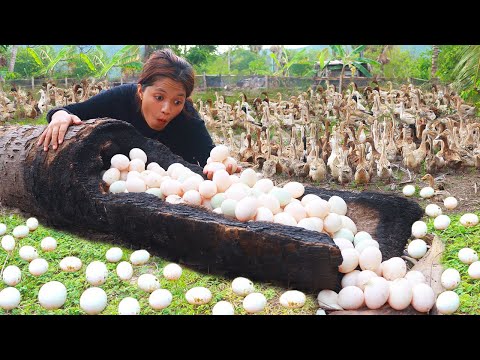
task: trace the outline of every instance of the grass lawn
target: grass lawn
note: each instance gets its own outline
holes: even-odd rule
[[[85,314],[79,305],[80,295],[90,286],[85,277],[85,269],[89,263],[96,260],[103,261],[107,266],[109,273],[106,282],[100,286],[107,294],[108,300],[107,306],[102,314],[117,314],[119,301],[128,296],[136,298],[140,302],[141,314],[150,315],[162,315],[173,314],[192,315],[197,314],[208,315],[212,313],[212,308],[219,300],[231,301],[235,309],[235,314],[246,314],[242,304],[243,298],[233,293],[230,279],[198,273],[183,266],[182,276],[176,281],[169,281],[163,277],[162,270],[169,262],[157,257],[151,257],[146,265],[134,266],[134,275],[130,281],[121,281],[115,271],[117,263],[107,263],[105,256],[106,251],[115,245],[99,242],[94,242],[46,227],[41,225],[26,238],[16,240],[16,246],[12,254],[8,255],[4,249],[0,247],[0,265],[2,270],[9,265],[16,265],[21,269],[22,281],[16,287],[21,293],[21,301],[18,307],[10,311],[0,310],[0,314],[54,314],[59,315],[74,314]],[[288,309],[279,304],[278,299],[286,289],[254,282],[256,291],[264,294],[267,300],[266,308],[260,314],[273,314],[277,315],[290,314],[315,314],[318,307],[315,294],[308,295],[305,305],[298,309]],[[150,294],[138,288],[136,281],[139,276],[146,273],[151,273],[159,279],[162,288],[167,289],[172,293],[173,300],[169,307],[162,310],[155,310],[149,306],[148,299]],[[53,280],[62,282],[67,287],[67,300],[62,308],[55,310],[46,310],[38,303],[38,292],[42,285]],[[38,277],[31,275],[28,269],[29,263],[19,257],[19,248],[25,245],[30,245],[36,248],[39,256],[49,263],[48,272]],[[209,304],[202,305],[190,305],[185,298],[185,294],[191,287],[202,286],[209,288],[213,296]],[[61,271],[59,264],[65,256],[76,256],[82,260],[82,269],[73,273]],[[14,227],[25,224],[26,218],[16,215],[0,215],[0,223],[7,224],[7,234],[11,234]],[[58,246],[54,252],[43,252],[40,247],[41,240],[48,236],[56,238]],[[120,246],[124,252],[121,260],[129,261],[130,254],[135,250]],[[8,286],[2,281],[0,285],[0,291]]]
[[[433,226],[433,218],[427,222],[429,233],[436,233],[445,244],[445,250],[442,256],[441,262],[444,268],[454,268],[459,271],[461,278],[461,283],[454,291],[460,296],[460,306],[455,314],[461,314],[476,315],[480,314],[480,280],[471,278],[468,274],[468,269],[469,265],[462,263],[458,258],[458,252],[463,248],[468,247],[480,253],[480,225],[472,227],[465,227],[460,224],[459,220],[462,214],[448,214],[451,220],[450,226],[445,230],[435,230]],[[480,217],[480,211],[474,213]]]

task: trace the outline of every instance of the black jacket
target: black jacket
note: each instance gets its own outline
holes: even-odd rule
[[[185,107],[190,116],[182,112],[175,118],[161,131],[151,129],[146,122],[141,112],[135,96],[137,88],[137,84],[124,84],[101,92],[81,103],[71,104],[64,107],[51,109],[47,115],[47,120],[50,124],[52,115],[57,111],[62,109],[77,116],[82,120],[105,117],[121,120],[131,123],[143,136],[158,140],[168,147],[173,152],[192,164],[197,164],[204,167],[214,145],[203,120],[190,102],[186,100]]]

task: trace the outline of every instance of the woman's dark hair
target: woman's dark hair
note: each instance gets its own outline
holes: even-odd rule
[[[182,83],[185,89],[187,101],[191,102],[190,97],[194,89],[195,77],[195,73],[192,65],[183,58],[178,56],[170,49],[166,48],[167,49],[158,50],[152,53],[144,65],[141,73],[137,82],[142,86],[142,90],[149,86],[151,86],[158,80],[162,78],[169,78],[175,81]],[[186,112],[185,106],[184,108],[183,112]]]

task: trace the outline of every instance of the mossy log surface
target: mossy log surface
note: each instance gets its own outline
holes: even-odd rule
[[[141,148],[148,154],[148,162],[157,162],[166,170],[171,163],[179,162],[203,176],[202,168],[188,163],[157,141],[143,137],[129,123],[111,119],[91,119],[80,125],[70,127],[63,142],[56,151],[44,152],[42,147],[37,147],[36,142],[45,126],[0,126],[0,175],[2,182],[0,189],[0,201],[5,205],[18,208],[36,217],[45,224],[77,233],[91,233],[106,234],[137,249],[143,248],[168,260],[192,266],[201,271],[232,277],[245,276],[255,280],[311,292],[327,289],[339,290],[341,277],[338,268],[342,261],[341,252],[328,235],[294,227],[262,222],[242,223],[214,213],[204,208],[181,204],[176,205],[167,203],[150,194],[142,193],[109,194],[101,178],[101,171],[109,168],[111,156],[118,153],[128,154],[131,148]],[[356,222],[358,229],[370,231],[379,242],[385,258],[400,255],[410,234],[411,224],[422,216],[421,208],[414,202],[403,198],[368,192],[361,193],[332,191],[306,186],[306,193],[315,193],[326,199],[335,194],[343,197],[349,206],[349,216]]]

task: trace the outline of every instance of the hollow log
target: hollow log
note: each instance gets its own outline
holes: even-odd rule
[[[327,289],[339,290],[341,277],[337,267],[343,262],[340,251],[328,235],[294,227],[262,222],[241,222],[224,217],[202,207],[183,204],[170,204],[146,193],[108,194],[100,173],[110,167],[110,159],[114,154],[121,153],[127,155],[134,146],[147,152],[148,162],[156,161],[166,170],[170,164],[178,162],[203,176],[201,167],[188,163],[157,141],[143,137],[129,123],[111,119],[91,119],[82,124],[70,127],[63,142],[56,151],[45,152],[35,143],[46,126],[0,126],[0,201],[5,205],[18,208],[36,217],[47,225],[77,233],[92,232],[112,235],[116,239],[135,248],[146,248],[152,253],[168,260],[192,266],[199,270],[230,277],[245,276],[255,280],[311,292]],[[421,208],[412,201],[402,198],[377,194],[329,191],[307,186],[306,193],[315,193],[325,198],[338,194],[347,201],[351,218],[355,221],[359,230],[366,229],[379,241],[381,248],[389,257],[400,255],[410,234],[411,224],[422,216]]]

